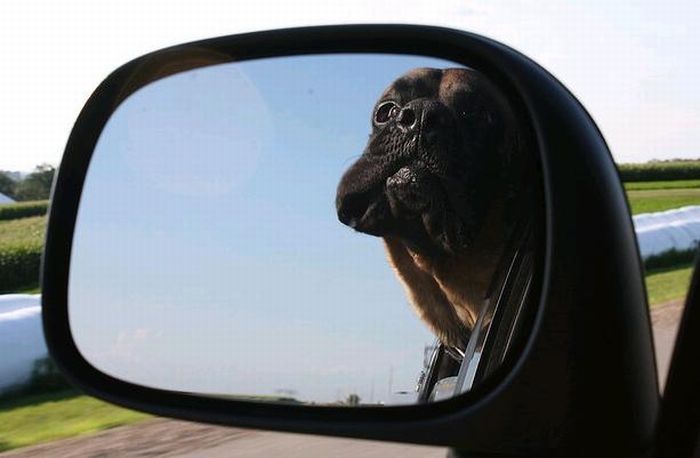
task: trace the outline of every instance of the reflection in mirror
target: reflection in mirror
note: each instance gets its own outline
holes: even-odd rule
[[[525,128],[501,90],[476,71],[428,57],[380,55],[328,55],[266,59],[205,67],[163,78],[136,91],[116,109],[98,140],[86,178],[74,235],[69,282],[69,317],[74,340],[84,357],[99,370],[127,382],[161,389],[250,400],[328,405],[373,406],[426,402],[448,398],[473,388],[520,348],[532,315],[541,223],[538,170]]]

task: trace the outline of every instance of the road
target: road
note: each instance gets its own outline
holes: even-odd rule
[[[664,387],[671,360],[673,347],[675,343],[679,323],[683,308],[683,301],[676,300],[659,305],[652,309],[651,314],[658,375],[661,389]]]
[[[277,456],[296,458],[309,457],[360,457],[367,458],[392,456],[433,458],[446,456],[446,448],[430,447],[283,433],[278,433],[213,426],[165,419],[155,419],[132,426],[119,427],[95,435],[64,440],[1,454],[0,458],[46,458],[59,456],[63,458],[106,457],[165,457],[192,458],[247,457],[254,458]],[[651,313],[660,381],[663,387],[668,369],[682,306],[681,302],[675,301],[654,308]]]

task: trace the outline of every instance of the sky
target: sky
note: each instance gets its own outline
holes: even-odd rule
[[[434,24],[472,31],[497,39],[527,54],[557,76],[583,103],[601,128],[617,162],[637,162],[652,159],[700,156],[700,61],[696,58],[700,32],[700,4],[691,0],[662,2],[648,1],[629,2],[589,1],[583,2],[537,1],[513,1],[473,2],[457,0],[413,3],[405,0],[311,1],[151,1],[62,1],[14,0],[0,5],[0,52],[4,63],[0,78],[0,170],[29,171],[40,162],[58,164],[72,124],[90,93],[111,70],[138,55],[177,43],[256,30],[304,25],[373,22]]]
[[[342,173],[363,150],[371,127],[372,106],[393,79],[415,67],[454,67],[451,62],[412,56],[348,55],[268,59],[207,67],[166,78],[137,91],[118,108],[99,139],[85,182],[73,243],[69,288],[69,313],[75,342],[90,362],[103,371],[140,384],[196,393],[273,395],[280,390],[293,391],[298,399],[320,402],[337,401],[354,392],[367,402],[406,402],[414,399],[393,394],[414,391],[426,349],[435,339],[415,315],[389,265],[380,239],[356,233],[337,220],[334,203],[336,186]]]

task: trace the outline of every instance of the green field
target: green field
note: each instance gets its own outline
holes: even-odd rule
[[[673,181],[661,181],[639,182],[632,182],[624,183],[624,187],[626,191],[645,190],[672,189],[685,189],[683,188],[691,189],[700,188],[700,180],[677,180]]]
[[[0,250],[19,245],[39,246],[43,246],[46,223],[46,216],[34,216],[24,218],[8,220],[0,220]]]
[[[692,272],[692,265],[689,264],[684,266],[655,270],[647,273],[645,280],[649,302],[652,307],[669,301],[684,298],[687,293],[690,283]]]
[[[19,400],[0,402],[0,451],[6,450],[99,431],[143,420],[151,416],[108,404],[88,396],[77,395],[73,392],[68,392],[26,397]]]
[[[634,190],[626,191],[633,215],[634,214],[663,211],[690,205],[700,205],[700,188],[663,189],[654,189]]]

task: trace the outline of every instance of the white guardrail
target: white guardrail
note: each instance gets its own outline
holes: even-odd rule
[[[0,360],[0,393],[28,380],[36,360],[47,356],[41,323],[41,295],[9,294],[0,296],[0,347],[2,356]],[[641,253],[643,258],[673,249],[682,250],[692,248],[700,241],[700,206],[691,206],[657,213],[641,214],[633,217]]]

